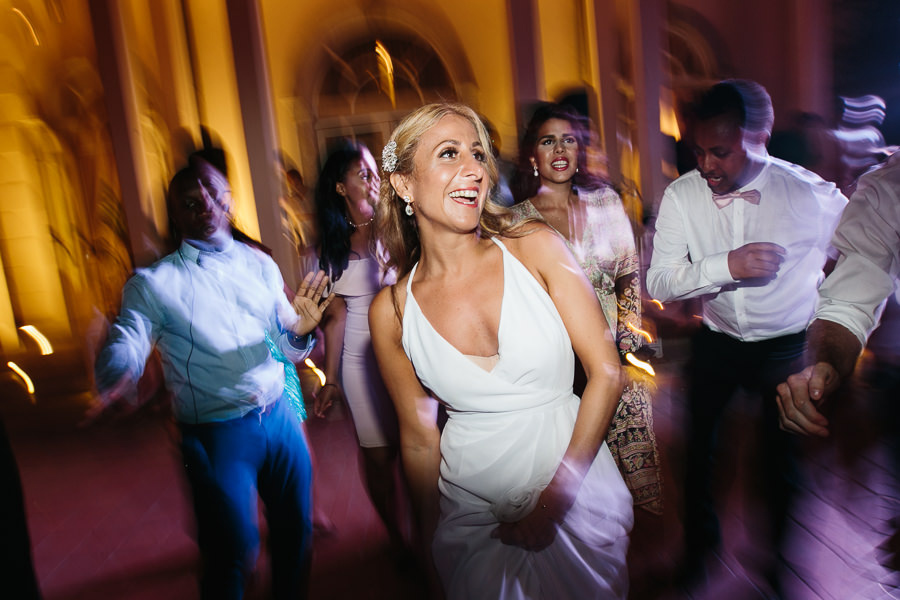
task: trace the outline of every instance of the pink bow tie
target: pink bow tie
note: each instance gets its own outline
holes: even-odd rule
[[[717,207],[720,209],[724,208],[732,203],[736,199],[742,199],[752,204],[757,205],[759,204],[761,195],[758,190],[753,189],[740,192],[732,192],[724,194],[713,194],[713,200]]]

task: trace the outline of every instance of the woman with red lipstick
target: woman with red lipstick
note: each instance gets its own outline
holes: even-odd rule
[[[520,146],[519,165],[511,186],[516,202],[511,209],[520,218],[541,218],[561,235],[593,285],[611,330],[615,333],[618,351],[624,365],[626,355],[640,349],[641,295],[638,258],[631,225],[618,195],[613,188],[586,168],[589,133],[584,118],[563,105],[545,104],[536,110],[527,127]],[[653,426],[649,387],[636,375],[625,388],[612,423],[607,442],[634,497],[635,504],[655,514],[661,514],[662,504],[658,452]],[[575,394],[580,394],[584,384],[584,374],[576,360]]]
[[[621,393],[620,367],[608,325],[589,282],[561,239],[543,224],[529,221],[515,225],[508,211],[488,200],[498,172],[484,125],[468,106],[436,103],[416,110],[398,125],[382,155],[383,180],[375,217],[378,234],[399,277],[397,284],[381,291],[372,303],[369,319],[375,353],[399,418],[402,458],[422,536],[427,564],[433,566],[444,588],[434,592],[452,599],[626,598],[629,584],[625,559],[633,517],[631,496],[603,439]],[[586,368],[587,384],[581,399],[571,392],[575,351]],[[448,417],[441,430],[436,419],[439,403]]]
[[[315,396],[314,413],[322,418],[335,401],[344,400],[349,408],[361,450],[364,480],[369,497],[386,527],[394,550],[401,558],[405,552],[396,481],[398,438],[396,418],[390,398],[381,379],[372,349],[367,317],[369,306],[375,295],[385,284],[385,276],[376,257],[373,221],[380,181],[374,159],[366,146],[348,141],[329,155],[317,182],[315,197],[319,242],[319,268],[328,273],[333,283],[334,300],[325,312],[321,323],[325,344],[325,383]]]

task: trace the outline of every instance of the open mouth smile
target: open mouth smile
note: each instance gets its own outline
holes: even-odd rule
[[[724,177],[720,176],[716,176],[706,174],[702,175],[707,182],[710,187],[717,187],[723,183]]]
[[[476,206],[479,193],[477,189],[468,189],[466,190],[458,190],[450,192],[449,196],[457,203],[467,206]]]

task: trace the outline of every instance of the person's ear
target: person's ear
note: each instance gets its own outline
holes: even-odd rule
[[[390,183],[396,194],[401,198],[411,194],[409,180],[407,175],[396,173],[392,173],[390,176]]]
[[[346,198],[346,188],[343,182],[338,182],[335,187],[335,190],[337,193],[339,195]]]

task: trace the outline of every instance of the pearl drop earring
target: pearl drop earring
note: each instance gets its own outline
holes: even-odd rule
[[[413,216],[414,212],[412,205],[412,198],[409,196],[404,196],[403,199],[406,204],[405,210],[406,216]]]
[[[533,169],[534,176],[537,177],[539,176],[539,172],[537,167],[538,166],[534,165]]]

